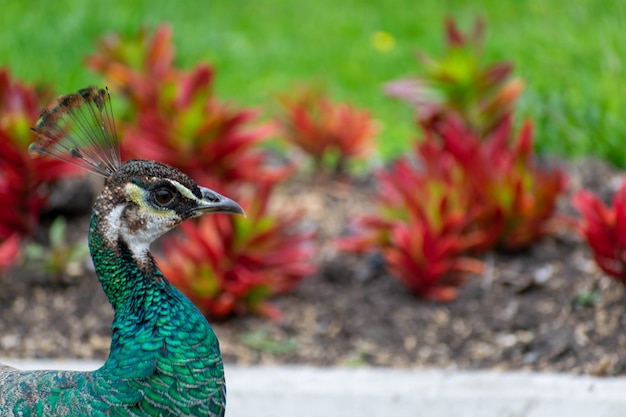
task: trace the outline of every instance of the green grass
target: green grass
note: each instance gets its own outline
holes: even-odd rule
[[[456,16],[466,28],[476,15],[487,17],[488,28],[485,52],[489,58],[512,60],[516,65],[517,74],[526,80],[527,88],[520,105],[520,117],[531,117],[536,123],[537,148],[541,151],[570,157],[594,154],[626,167],[626,154],[623,150],[626,134],[625,109],[626,87],[623,61],[626,56],[626,45],[623,24],[626,18],[626,1],[603,1],[487,0],[469,5],[465,0],[379,0],[321,0],[306,2],[283,0],[228,0],[214,1],[122,0],[94,1],[70,0],[18,2],[6,1],[0,14],[0,65],[9,66],[15,75],[29,81],[46,81],[63,93],[101,80],[83,66],[84,57],[93,51],[96,38],[108,32],[134,33],[142,22],[152,27],[165,20],[173,24],[178,64],[188,67],[201,60],[213,62],[217,70],[217,91],[223,98],[245,105],[268,107],[276,94],[298,83],[313,80],[328,88],[337,99],[349,100],[372,111],[385,128],[378,138],[382,155],[388,158],[406,150],[415,135],[410,108],[382,95],[380,86],[384,81],[419,72],[413,53],[418,48],[434,54],[442,50],[442,20],[447,15]],[[395,40],[395,47],[385,53],[374,48],[370,38],[378,31],[387,31]]]

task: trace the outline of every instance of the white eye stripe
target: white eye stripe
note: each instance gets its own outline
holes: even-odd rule
[[[202,200],[197,198],[192,192],[191,190],[180,183],[176,181],[171,179],[167,179],[180,193],[180,194],[189,199],[190,199],[195,201],[201,204]]]

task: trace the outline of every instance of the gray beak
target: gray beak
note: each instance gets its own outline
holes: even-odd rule
[[[214,213],[223,213],[240,214],[245,216],[245,213],[241,206],[233,200],[205,187],[200,187],[202,195],[202,202],[196,209],[199,214]]]

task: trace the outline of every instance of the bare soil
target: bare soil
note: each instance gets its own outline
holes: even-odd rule
[[[368,196],[374,186],[372,181],[360,180],[353,182],[295,180],[285,185],[275,204],[303,207],[307,210],[307,222],[320,230],[319,272],[302,283],[295,292],[276,298],[275,303],[283,312],[283,318],[277,322],[250,315],[213,323],[220,340],[225,361],[239,364],[306,364],[324,366],[370,366],[526,370],[601,375],[626,375],[625,293],[621,284],[601,274],[596,267],[584,242],[571,231],[564,230],[519,253],[491,253],[483,257],[488,266],[485,275],[470,278],[460,290],[458,299],[444,304],[416,299],[397,281],[386,273],[381,258],[375,255],[362,257],[336,253],[329,241],[344,229],[349,218],[372,209]],[[25,267],[10,270],[0,281],[0,357],[69,358],[106,359],[113,313],[92,271],[86,269],[77,276],[54,279]],[[621,180],[622,173],[601,162],[589,160],[569,165],[570,179],[568,195],[583,186],[599,193],[608,200]],[[87,228],[87,215],[73,217],[70,225],[74,238],[85,237]],[[558,209],[574,214],[566,196]]]

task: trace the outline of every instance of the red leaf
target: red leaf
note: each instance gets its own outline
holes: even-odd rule
[[[20,250],[19,246],[20,242],[19,236],[16,233],[3,240],[0,243],[0,270],[5,269],[13,265],[18,259],[19,254]]]
[[[608,207],[601,202],[597,197],[585,190],[579,192],[573,197],[572,202],[575,208],[583,215],[579,225],[579,231],[585,238],[593,253],[595,262],[605,273],[626,285],[626,239],[623,235],[626,231],[626,181],[624,181],[614,196],[612,206]]]

